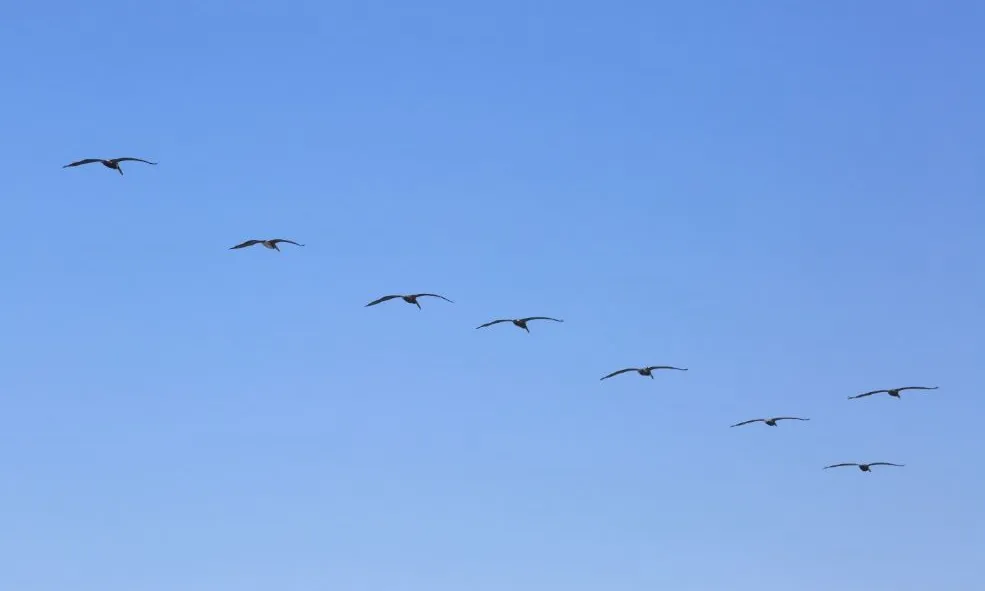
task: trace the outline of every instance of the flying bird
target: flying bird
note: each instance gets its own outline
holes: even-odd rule
[[[827,469],[832,468],[850,466],[857,466],[861,471],[866,472],[870,472],[870,467],[880,465],[903,467],[904,465],[885,462],[874,462],[866,464],[850,463],[843,463],[831,465],[825,467],[822,469]]]
[[[731,427],[735,427],[757,422],[763,422],[767,425],[773,427],[777,426],[777,421],[784,420],[793,420],[808,421],[808,418],[790,417],[773,417],[771,418],[764,418],[748,420],[729,426]]]
[[[280,251],[277,243],[287,243],[299,246],[305,246],[291,240],[276,238],[278,239],[261,240],[251,239],[229,248],[232,249],[238,249],[252,246],[258,244],[262,244],[265,248],[277,250],[279,253]]]
[[[886,393],[890,396],[899,399],[901,398],[900,393],[906,390],[935,390],[939,388],[937,387],[909,386],[911,387],[905,387],[890,389],[884,389],[876,390],[848,397],[848,399],[855,399],[870,396],[879,393]]]
[[[649,376],[653,380],[653,371],[663,369],[683,371],[687,371],[687,368],[682,368],[671,366],[646,366],[648,367],[636,368],[626,368],[611,373],[599,379],[603,380],[623,373],[635,371],[642,376]]]
[[[119,164],[125,161],[137,161],[146,163],[152,165],[157,165],[157,163],[138,158],[128,157],[120,157],[122,158],[106,159],[91,158],[73,162],[62,167],[64,168],[71,167],[98,162],[111,169],[115,169],[123,176],[123,171]]]
[[[416,305],[420,310],[421,308],[418,298],[427,296],[440,298],[453,304],[452,300],[438,294],[428,293],[417,293],[419,294],[401,295],[390,295],[384,296],[365,305],[365,307],[373,306],[386,301],[397,298],[403,299],[407,303]]]
[[[500,323],[507,322],[511,322],[516,326],[523,329],[529,333],[530,332],[527,325],[528,322],[534,320],[548,320],[558,322],[563,322],[563,320],[549,317],[536,316],[517,319],[498,319],[481,325],[475,328],[478,329]]]

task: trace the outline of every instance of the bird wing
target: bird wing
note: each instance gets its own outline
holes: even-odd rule
[[[671,366],[649,366],[645,369],[651,370],[668,369],[672,370],[687,371],[687,368],[682,368]]]
[[[81,160],[62,166],[64,167],[62,168],[78,166],[90,163],[100,162],[103,160],[96,158],[89,158]]]
[[[841,464],[836,464],[827,466],[822,469],[825,469],[838,467],[849,466],[859,466],[859,464],[855,463],[839,463]]]
[[[623,373],[633,371],[637,371],[637,368],[626,368],[611,373],[599,379],[603,380]]]
[[[476,329],[477,329],[490,326],[496,324],[504,322],[510,322],[513,320],[509,319],[499,319],[497,320],[491,321],[476,327]]]
[[[157,163],[138,158],[130,157],[123,157],[119,158],[115,158],[110,161],[117,163],[125,161],[137,161],[145,163],[152,165],[157,165]]]
[[[421,297],[425,296],[436,297],[442,299],[451,303],[455,303],[453,301],[445,297],[438,294],[428,293],[421,293],[419,294],[415,294],[414,297]]]
[[[775,417],[771,420],[777,421],[782,420],[797,420],[806,421],[811,420],[807,418],[793,417],[789,417],[785,416],[783,417]]]
[[[293,240],[283,239],[278,238],[270,241],[272,244],[283,243],[288,243],[300,246],[304,246],[305,245],[292,241]]]
[[[738,423],[730,426],[731,427],[735,427],[745,425],[751,423],[763,421],[765,421],[765,419],[751,419],[753,420],[749,420]]]
[[[535,317],[531,317],[523,318],[522,321],[527,322],[534,320],[540,319],[545,320],[549,320],[557,322],[563,322],[563,320],[558,319],[549,317],[537,316],[533,316]]]
[[[382,297],[367,304],[363,307],[367,307],[375,305],[395,298],[402,297],[401,295],[388,295]]]
[[[934,390],[939,388],[937,387],[932,387],[912,386],[908,386],[910,387],[906,387],[898,388],[898,391],[911,390]]]
[[[237,249],[254,245],[263,241],[261,240],[249,240],[229,248],[231,249]]]
[[[884,465],[890,466],[903,467],[904,465],[886,462],[874,462],[869,464],[869,466]]]
[[[855,399],[868,396],[879,393],[888,393],[888,390],[884,389],[880,389],[882,390],[877,390],[859,394],[857,395],[848,397],[848,399]]]

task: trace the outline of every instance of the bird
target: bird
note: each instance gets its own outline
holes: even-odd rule
[[[873,395],[879,393],[886,393],[890,396],[899,399],[901,398],[900,393],[906,390],[935,390],[939,387],[908,386],[910,387],[905,387],[890,389],[881,389],[863,393],[853,396],[849,396],[848,399],[855,399]]]
[[[874,462],[866,464],[852,463],[843,463],[826,466],[822,469],[827,469],[832,468],[848,466],[857,466],[861,471],[866,472],[870,472],[870,466],[883,465],[890,466],[903,467],[904,465],[886,462]]]
[[[754,419],[745,421],[731,425],[730,427],[735,427],[757,422],[763,422],[767,425],[773,427],[777,426],[777,421],[784,420],[793,420],[808,421],[808,418],[790,417],[774,417],[770,418],[766,418]]]
[[[230,247],[230,249],[238,249],[260,244],[269,249],[280,251],[279,247],[276,245],[279,243],[288,243],[300,246],[305,246],[291,240],[276,238],[278,239],[258,240],[254,239],[248,240],[240,244]]]
[[[549,320],[557,322],[563,322],[563,320],[549,317],[539,316],[534,316],[518,319],[499,319],[480,325],[475,328],[478,329],[500,323],[506,322],[510,322],[529,333],[530,332],[527,325],[528,322],[534,320]]]
[[[648,366],[640,368],[626,368],[611,373],[599,379],[602,380],[627,372],[635,371],[642,376],[648,376],[652,379],[654,379],[652,371],[656,370],[665,369],[672,370],[687,371],[687,368],[682,368],[671,366]]]
[[[365,307],[373,306],[386,301],[397,298],[403,299],[406,303],[415,305],[421,310],[421,306],[417,298],[427,296],[440,298],[454,304],[452,300],[438,294],[428,293],[417,293],[419,294],[401,295],[387,295],[373,301],[365,305]]]
[[[77,161],[63,166],[63,168],[71,167],[98,162],[111,169],[115,169],[123,176],[123,171],[119,164],[125,161],[137,161],[146,163],[152,165],[157,165],[157,162],[152,162],[138,158],[128,157],[120,157],[122,158],[106,159],[90,158]]]

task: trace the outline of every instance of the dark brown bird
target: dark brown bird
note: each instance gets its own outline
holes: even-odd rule
[[[428,293],[417,293],[419,294],[401,295],[390,295],[384,296],[365,305],[365,307],[373,306],[386,301],[397,298],[403,299],[407,303],[416,305],[420,310],[421,308],[418,298],[427,296],[440,298],[453,304],[452,300],[438,294]]]
[[[532,317],[528,317],[519,319],[498,319],[481,325],[475,328],[478,329],[500,323],[506,322],[510,322],[516,326],[523,329],[529,333],[530,332],[527,325],[528,322],[534,320],[548,320],[558,322],[563,322],[563,320],[549,317],[536,316]]]
[[[276,250],[280,252],[278,245],[278,243],[287,243],[299,246],[305,246],[291,240],[278,238],[278,239],[261,240],[251,239],[229,248],[232,249],[240,249],[258,244],[262,244],[266,248]]]
[[[773,427],[777,426],[777,421],[784,420],[793,420],[808,421],[808,418],[790,417],[773,417],[771,418],[764,418],[748,420],[729,426],[731,427],[735,427],[757,422],[763,422],[767,425]]]
[[[870,472],[870,467],[880,465],[903,467],[904,465],[897,464],[885,462],[875,462],[873,463],[864,464],[852,463],[843,463],[832,465],[827,466],[822,469],[825,469],[848,466],[857,466],[861,471],[866,472]]]
[[[855,399],[870,396],[879,393],[886,393],[890,396],[899,399],[901,398],[900,393],[906,390],[936,390],[938,387],[909,386],[911,387],[905,387],[890,389],[884,389],[876,390],[848,397],[848,399]]]
[[[626,368],[611,373],[599,379],[603,380],[623,373],[635,371],[642,376],[648,376],[654,380],[653,371],[662,369],[683,371],[687,371],[687,368],[682,368],[671,366],[646,366],[648,367],[636,368]]]
[[[71,167],[98,162],[111,169],[115,169],[123,176],[123,171],[119,164],[125,161],[137,161],[153,165],[157,165],[157,163],[138,158],[128,157],[120,157],[122,158],[106,159],[91,158],[73,162],[62,167],[64,168]]]

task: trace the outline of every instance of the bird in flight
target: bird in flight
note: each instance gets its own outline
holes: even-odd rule
[[[418,298],[427,296],[440,298],[454,304],[451,300],[438,294],[428,293],[417,293],[419,294],[401,295],[387,295],[368,303],[365,307],[373,306],[386,301],[397,298],[403,299],[407,303],[416,305],[420,310],[421,308]]]
[[[152,165],[157,165],[157,163],[138,158],[128,157],[120,157],[122,158],[106,159],[90,158],[77,161],[63,166],[63,168],[71,167],[98,162],[111,169],[115,169],[123,176],[123,171],[119,164],[125,161],[137,161],[146,163]]]
[[[527,325],[528,322],[534,320],[548,320],[558,322],[563,322],[563,320],[549,317],[536,316],[517,319],[498,319],[481,325],[475,328],[478,329],[500,323],[506,322],[510,322],[528,332],[530,332]]]
[[[832,468],[850,466],[857,466],[861,471],[866,472],[870,472],[870,467],[880,465],[903,467],[904,465],[885,462],[875,462],[866,464],[852,463],[843,463],[826,466],[822,469],[827,469]]]
[[[793,420],[808,421],[808,418],[791,417],[787,417],[778,417],[754,419],[741,422],[730,426],[731,427],[735,427],[757,422],[763,422],[767,425],[773,427],[777,426],[777,421],[784,420]]]
[[[939,388],[937,387],[909,386],[911,387],[905,387],[890,389],[881,389],[863,393],[853,396],[849,396],[848,399],[855,399],[870,396],[879,393],[886,393],[890,396],[900,399],[900,392],[907,390],[935,390]]]
[[[663,369],[683,371],[687,371],[687,368],[682,368],[671,366],[646,366],[648,367],[636,368],[626,368],[611,373],[599,379],[603,380],[623,373],[635,371],[642,376],[649,376],[653,380],[653,371]]]
[[[291,240],[276,238],[278,239],[261,240],[251,239],[229,248],[232,249],[240,249],[258,244],[262,244],[265,248],[272,249],[279,251],[278,243],[287,243],[299,246],[305,246]]]

